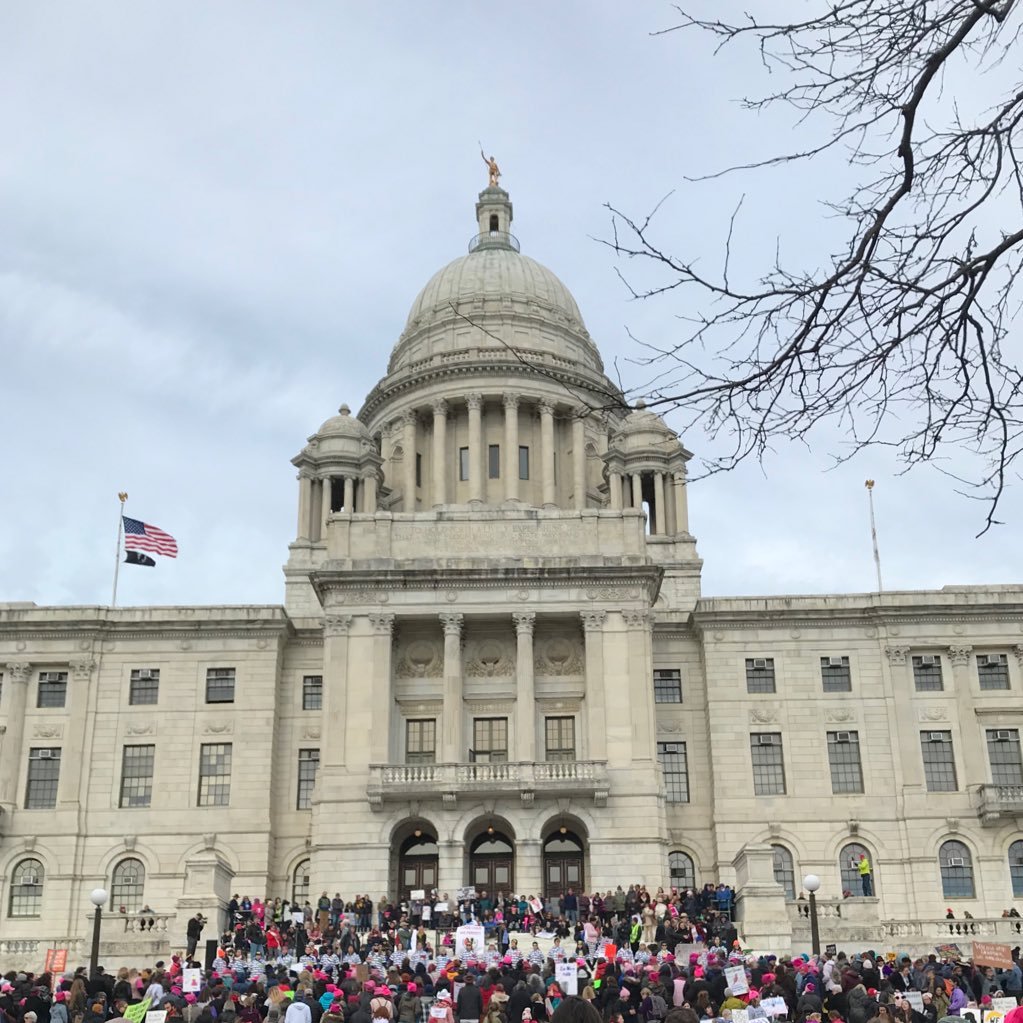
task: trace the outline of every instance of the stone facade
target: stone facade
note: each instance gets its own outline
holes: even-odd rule
[[[570,883],[593,891],[639,880],[649,885],[736,882],[746,941],[777,948],[805,941],[799,878],[820,875],[822,908],[849,936],[883,929],[902,945],[940,938],[945,907],[996,918],[1023,886],[1023,771],[1023,588],[950,587],[936,592],[702,599],[686,489],[687,450],[652,411],[625,407],[566,287],[549,271],[517,251],[507,193],[491,187],[480,194],[471,252],[438,272],[416,300],[386,373],[356,417],[343,405],[294,458],[299,480],[296,534],[285,567],[285,606],[135,608],[0,606],[0,956],[35,955],[34,942],[78,945],[88,932],[89,890],[104,885],[114,893],[103,936],[111,956],[183,942],[185,919],[201,909],[216,920],[233,891],[261,895],[387,893],[471,883],[533,894]],[[850,857],[862,847],[874,865],[874,895],[861,899]],[[137,934],[135,911],[145,902],[159,920],[157,937]]]

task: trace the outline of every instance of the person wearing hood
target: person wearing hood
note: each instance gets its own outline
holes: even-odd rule
[[[869,1019],[876,1016],[876,990],[872,988],[868,990],[861,984],[857,984],[849,991],[847,996],[848,1012],[847,1017],[848,1023],[865,1023]]]
[[[968,1005],[968,999],[966,994],[960,986],[956,985],[953,989],[950,999],[947,1012],[949,1016],[960,1017],[962,1010]]]
[[[49,1017],[50,1023],[69,1023],[69,1019],[66,1005],[67,993],[61,989],[54,993],[54,1000],[49,1011]]]
[[[802,1023],[810,1013],[821,1014],[823,1010],[823,1004],[814,982],[808,981],[804,986],[796,1006],[796,1023]]]

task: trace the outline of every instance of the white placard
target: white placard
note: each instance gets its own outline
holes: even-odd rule
[[[578,984],[577,965],[573,960],[572,962],[560,962],[555,964],[555,978],[563,994],[573,996],[578,995]]]
[[[761,1000],[761,1006],[769,1016],[783,1016],[787,1015],[788,1011],[787,1003],[783,997],[774,997]]]
[[[467,958],[475,959],[484,954],[486,948],[484,927],[480,924],[466,924],[457,928],[455,934],[454,956],[464,962]]]
[[[912,1009],[923,1013],[923,1003],[922,992],[910,990],[906,992],[903,996],[909,1003]]]
[[[449,910],[449,903],[444,901],[440,901],[442,902],[437,902],[433,908],[435,912],[439,914],[443,913],[447,913]]]
[[[447,1019],[447,1009],[442,1005],[433,1005],[430,1009],[430,1017],[434,1019]]]
[[[725,967],[726,986],[731,990],[733,995],[739,995],[747,993],[749,990],[744,967],[742,966]]]
[[[425,899],[425,890],[414,890],[410,892],[410,898],[414,901],[421,901]]]
[[[300,926],[304,925],[305,916],[303,911],[299,910],[300,911],[293,911],[291,915],[292,915],[292,922]]]
[[[146,1012],[145,1019],[145,1023],[165,1023],[167,1015],[167,1011],[163,1010],[155,1010]]]
[[[186,993],[198,993],[201,989],[201,970],[196,968],[187,968],[182,970],[182,991]]]
[[[1003,997],[992,998],[991,1011],[998,1012],[1004,1014],[1017,1007],[1017,1003],[1014,997],[1009,996]]]
[[[749,1014],[748,1010],[742,1009],[733,1009],[731,1012],[731,1017],[732,1023],[748,1023],[749,1019]]]

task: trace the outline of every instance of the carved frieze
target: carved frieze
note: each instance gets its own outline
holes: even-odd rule
[[[534,671],[537,676],[563,677],[581,675],[584,671],[584,649],[582,643],[577,636],[567,635],[555,635],[540,639],[537,643],[534,652]]]
[[[401,679],[426,678],[437,678],[443,676],[443,650],[440,642],[422,638],[418,638],[399,646],[395,666],[395,677]]]

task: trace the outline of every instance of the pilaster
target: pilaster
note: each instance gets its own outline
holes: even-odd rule
[[[527,763],[535,761],[536,714],[535,710],[534,647],[533,643],[535,620],[535,612],[517,612],[512,615],[515,624],[517,649],[516,674],[517,692],[516,715],[516,760]]]
[[[433,440],[432,469],[433,493],[431,497],[431,503],[434,508],[447,504],[446,485],[447,462],[446,457],[446,430],[447,402],[443,399],[437,399],[432,403],[433,421]]]
[[[461,640],[464,617],[461,613],[444,613],[439,616],[444,633],[444,713],[442,737],[443,761],[451,763],[464,761],[462,740],[463,704]]]
[[[606,715],[604,693],[603,645],[603,628],[608,616],[605,610],[580,612],[584,632],[585,652],[585,699],[587,714],[588,747],[592,759],[603,760],[607,758]]]
[[[19,782],[24,731],[24,722],[31,667],[29,662],[8,662],[5,667],[4,685],[0,710],[4,718],[2,745],[0,749],[0,807],[9,814],[16,808],[18,799],[17,788]]]
[[[518,450],[519,444],[518,417],[519,395],[514,393],[504,394],[505,440],[505,452],[502,460],[501,471],[504,478],[505,500],[510,501],[518,501]]]
[[[349,632],[352,621],[352,615],[327,612],[324,621],[323,665],[323,692],[321,760],[321,767],[344,767],[346,755],[346,727],[348,695],[348,654]]]
[[[372,763],[381,764],[391,762],[389,746],[391,715],[394,705],[392,689],[392,637],[396,615],[389,613],[369,615],[374,636],[372,672],[373,686],[371,691],[372,711],[372,724],[370,736],[370,755]]]

